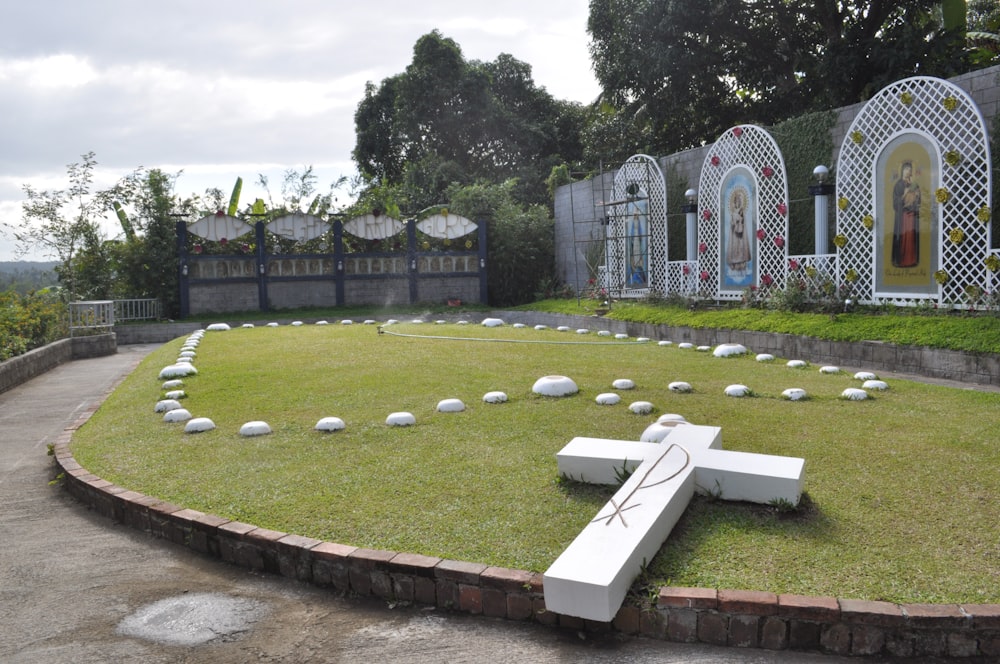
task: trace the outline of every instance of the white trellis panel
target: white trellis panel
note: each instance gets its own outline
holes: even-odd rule
[[[426,218],[417,223],[417,229],[432,237],[442,239],[455,239],[469,234],[476,231],[478,227],[476,223],[462,216],[445,212],[441,214],[436,214]]]
[[[697,261],[671,261],[667,263],[667,292],[673,294],[679,294],[685,296],[691,297],[697,294],[699,286],[698,269],[698,265]]]
[[[187,231],[191,234],[212,241],[232,240],[253,231],[253,226],[235,217],[220,213],[207,215],[187,226]]]
[[[992,280],[986,261],[990,253],[990,212],[991,190],[989,145],[984,120],[973,100],[960,88],[947,81],[929,77],[913,77],[894,82],[877,93],[856,117],[843,142],[837,167],[837,284],[849,285],[858,301],[906,305],[922,299],[960,306],[968,300],[968,289],[990,289]],[[921,193],[929,202],[930,232],[921,233],[921,239],[930,242],[931,252],[922,271],[927,277],[924,286],[900,288],[885,277],[884,241],[895,219],[887,219],[885,197],[890,183],[879,177],[887,157],[901,145],[911,142],[924,146],[931,163],[923,182],[930,184]]]
[[[343,231],[360,238],[370,240],[378,240],[392,237],[406,229],[404,223],[386,215],[367,214],[353,218],[343,224]]]
[[[739,299],[744,289],[750,286],[767,289],[784,289],[788,266],[788,185],[783,157],[772,135],[756,125],[739,125],[724,132],[708,152],[702,167],[699,183],[699,257],[698,264],[699,294],[717,299]],[[745,188],[750,188],[744,222],[744,236],[734,235],[729,227],[732,218],[733,188],[737,178],[746,183]],[[744,275],[729,265],[726,253],[737,239],[742,245],[744,238],[749,249],[752,265]]]
[[[667,294],[667,197],[664,177],[656,161],[650,156],[638,154],[629,158],[616,173],[610,202],[605,203],[608,222],[606,232],[608,289],[612,297],[630,298],[646,296],[651,291]]]

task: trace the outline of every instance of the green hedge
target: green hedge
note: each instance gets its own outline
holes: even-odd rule
[[[56,295],[43,291],[22,295],[11,290],[0,292],[0,361],[8,359],[66,336],[67,330],[66,308]]]

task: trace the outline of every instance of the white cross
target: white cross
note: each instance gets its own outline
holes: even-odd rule
[[[709,493],[723,499],[767,503],[777,500],[797,505],[802,492],[804,459],[722,450],[720,428],[679,423],[660,443],[639,442],[576,437],[557,454],[560,474],[574,480],[602,484],[618,484],[623,470],[633,473],[591,523],[587,525],[543,575],[546,608],[557,613],[603,622],[612,621],[632,583],[661,547],[695,492]]]

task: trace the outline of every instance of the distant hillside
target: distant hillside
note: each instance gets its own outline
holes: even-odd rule
[[[13,273],[38,271],[43,272],[52,271],[60,263],[57,261],[0,261],[0,273]]]
[[[53,261],[0,261],[0,292],[11,290],[23,294],[57,285],[58,281],[54,268],[60,263]]]

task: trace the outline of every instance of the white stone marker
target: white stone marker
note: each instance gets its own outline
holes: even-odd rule
[[[633,581],[661,547],[695,492],[718,494],[722,499],[768,503],[778,498],[798,505],[802,490],[804,459],[722,450],[720,428],[716,427],[689,425],[678,427],[660,443],[649,443],[576,437],[557,454],[559,473],[579,481],[616,485],[622,467],[635,472],[542,576],[546,608],[557,613],[602,622],[612,622]]]

